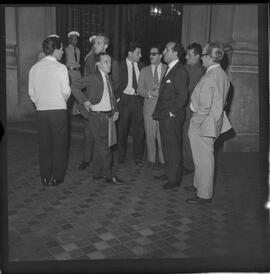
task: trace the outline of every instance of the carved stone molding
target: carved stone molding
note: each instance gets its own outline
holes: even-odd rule
[[[16,44],[7,44],[6,47],[6,68],[9,69],[17,69],[17,58],[18,56],[17,51],[18,49]]]

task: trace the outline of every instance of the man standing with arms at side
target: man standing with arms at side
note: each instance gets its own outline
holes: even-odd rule
[[[29,95],[36,108],[38,125],[39,155],[40,174],[43,186],[47,186],[51,185],[55,186],[63,182],[67,165],[68,124],[67,117],[67,101],[70,95],[70,90],[68,74],[66,66],[57,61],[61,59],[63,52],[63,47],[59,38],[55,37],[49,37],[44,40],[42,45],[45,57],[34,65],[30,70],[29,75]]]
[[[158,154],[158,161],[161,165],[165,163],[162,151],[161,144],[159,128],[159,121],[153,120],[152,115],[156,105],[159,94],[159,89],[161,80],[165,73],[167,66],[161,62],[162,56],[162,50],[160,46],[155,46],[153,45],[150,49],[150,59],[151,65],[143,68],[140,72],[137,92],[144,98],[144,104],[143,109],[145,129],[146,134],[148,163],[150,167],[155,167],[156,158]],[[158,145],[156,148],[156,141]]]
[[[109,144],[109,120],[111,117],[114,123],[117,120],[119,115],[116,102],[114,95],[112,82],[108,75],[111,69],[111,57],[106,53],[101,53],[95,56],[97,67],[97,71],[74,82],[71,86],[72,92],[80,104],[79,105],[81,112],[89,121],[96,148],[95,153],[98,153],[97,157],[101,159],[100,161],[94,162],[95,166],[93,170],[93,179],[104,179],[105,183],[121,184],[123,181],[113,174],[112,165],[112,153]],[[86,88],[85,94],[80,90]]]
[[[140,62],[141,54],[141,47],[136,41],[131,41],[128,46],[125,60],[120,64],[119,75],[120,82],[119,83],[119,87],[117,95],[117,102],[119,102],[119,113],[120,117],[118,123],[118,141],[119,161],[120,165],[125,163],[127,151],[127,142],[131,127],[132,128],[133,148],[133,157],[135,164],[141,167],[143,166],[143,158],[145,142],[143,112],[143,98],[137,94],[137,90],[138,80],[140,71],[144,65]]]
[[[189,98],[188,102],[186,106],[186,117],[185,122],[183,128],[183,175],[186,175],[194,171],[194,165],[192,155],[189,138],[188,137],[188,131],[190,120],[192,115],[192,111],[190,109],[190,97],[194,88],[200,79],[203,75],[205,71],[201,63],[200,57],[202,52],[202,48],[200,44],[192,43],[187,47],[187,51],[186,58],[187,62],[185,66],[189,74],[189,79],[190,79],[188,88],[189,92]]]
[[[163,52],[164,56],[164,60],[168,65],[167,71],[161,83],[159,96],[153,115],[152,115],[154,119],[159,120],[160,130],[162,149],[166,164],[166,169],[168,181],[163,187],[166,189],[171,189],[179,186],[182,179],[182,129],[185,117],[185,106],[188,99],[188,92],[189,76],[183,64],[180,63],[179,58],[183,53],[184,51],[183,45],[175,41],[167,43],[167,44]]]
[[[197,194],[194,198],[186,199],[187,203],[198,204],[202,204],[211,202],[213,193],[214,173],[214,143],[220,134],[230,129],[231,126],[224,110],[227,96],[229,90],[230,82],[226,74],[223,70],[220,65],[224,55],[224,51],[221,44],[216,42],[209,42],[203,49],[201,57],[203,65],[207,69],[205,74],[196,86],[192,94],[190,107],[193,112],[188,133],[191,145],[192,153],[195,166],[194,183],[190,190],[196,192]]]

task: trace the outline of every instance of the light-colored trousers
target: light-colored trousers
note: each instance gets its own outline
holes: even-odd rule
[[[215,165],[214,156],[214,138],[206,137],[200,137],[200,129],[194,128],[191,121],[189,128],[188,134],[191,146],[191,148],[194,164],[195,165],[194,180],[193,184],[197,189],[197,196],[201,198],[208,199],[212,198],[213,193],[214,171],[214,163]]]
[[[147,147],[148,157],[148,161],[152,163],[156,163],[156,156],[158,152],[158,157],[159,163],[164,164],[165,162],[161,146],[161,141],[159,127],[159,122],[155,120],[153,120],[152,116],[149,114],[144,114],[144,118],[145,128]],[[157,142],[157,147],[156,144],[156,140]]]

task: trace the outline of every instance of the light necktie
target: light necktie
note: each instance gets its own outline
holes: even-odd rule
[[[158,87],[159,85],[158,70],[157,72],[158,66],[155,66],[154,75],[154,81],[153,79],[154,83],[154,87]]]
[[[135,70],[134,64],[132,61],[132,87],[135,91],[135,94],[137,94],[137,90],[136,92],[137,88],[137,80]]]
[[[111,106],[111,109],[114,110],[113,97],[112,90],[109,80],[108,75],[105,75],[106,80],[109,93],[110,102]]]

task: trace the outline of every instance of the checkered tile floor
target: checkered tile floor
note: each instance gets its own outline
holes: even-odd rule
[[[147,167],[136,167],[131,160],[123,167],[116,166],[117,174],[126,181],[123,185],[106,184],[92,179],[90,169],[82,171],[77,169],[81,159],[80,149],[81,139],[72,139],[67,173],[64,183],[56,187],[45,188],[40,184],[36,134],[9,130],[8,135],[8,203],[9,261],[40,260],[67,260],[165,258],[181,258],[241,256],[247,258],[264,256],[265,220],[261,201],[262,193],[259,180],[258,154],[252,153],[220,154],[218,160],[218,172],[213,200],[211,204],[203,205],[190,205],[184,201],[192,195],[183,189],[185,185],[191,185],[193,174],[184,177],[181,187],[171,190],[165,190],[161,187],[163,182],[153,180],[153,175],[160,175],[162,170],[154,170]]]

